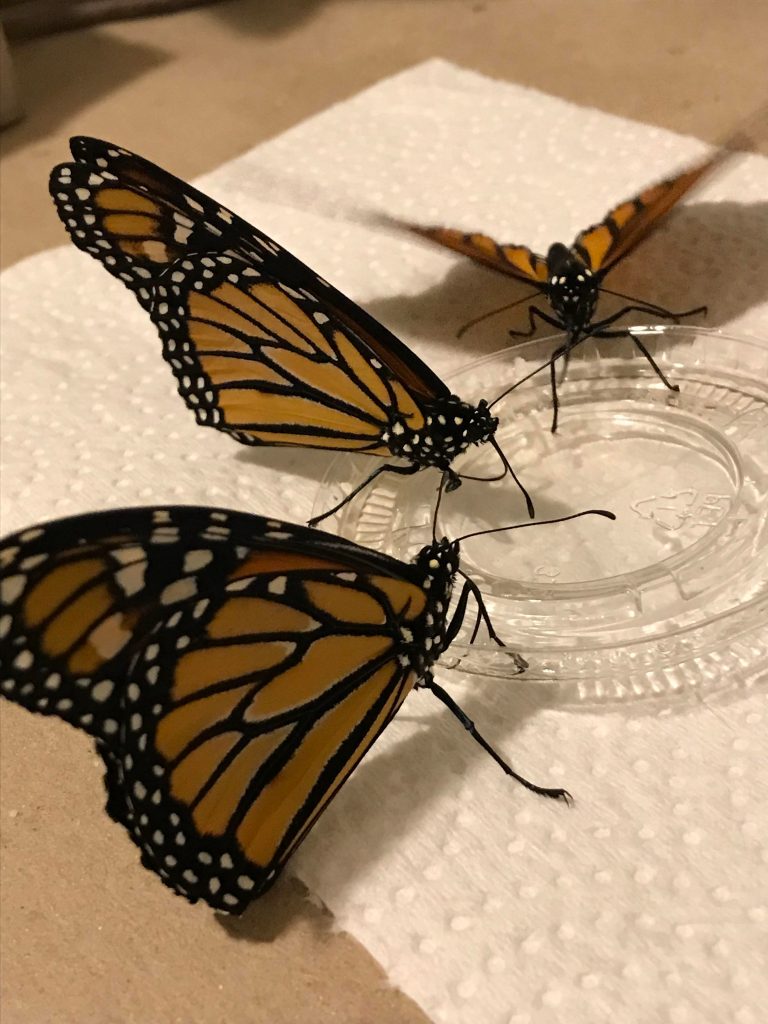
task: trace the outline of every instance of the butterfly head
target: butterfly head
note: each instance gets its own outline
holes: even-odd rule
[[[460,546],[458,541],[452,541],[444,537],[427,545],[420,550],[415,561],[417,568],[423,572],[425,580],[429,582],[426,590],[450,590],[454,578],[459,568],[460,560]]]
[[[547,255],[548,281],[548,296],[550,304],[565,328],[569,330],[580,330],[588,326],[592,320],[598,297],[598,280],[580,257],[563,245],[558,243],[552,246]]]

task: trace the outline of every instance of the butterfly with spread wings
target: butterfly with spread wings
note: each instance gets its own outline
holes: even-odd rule
[[[449,491],[466,479],[450,466],[469,446],[490,443],[521,491],[532,519],[533,504],[495,439],[498,422],[483,399],[476,406],[453,395],[443,381],[396,336],[276,242],[187,183],[125,149],[96,139],[79,137],[70,140],[74,161],[53,168],[49,186],[58,214],[75,245],[96,259],[131,291],[156,324],[180,393],[200,424],[216,428],[244,444],[290,446],[359,452],[384,460],[397,456],[403,463],[380,465],[336,507],[311,521],[313,525],[333,513],[384,471],[408,475],[433,466],[446,473]]]
[[[552,433],[557,430],[559,408],[555,364],[562,355],[566,366],[572,348],[589,337],[602,338],[629,337],[667,388],[676,392],[680,388],[669,381],[641,340],[629,330],[613,327],[621,318],[632,312],[643,313],[674,321],[706,312],[706,306],[677,312],[606,289],[603,283],[609,272],[659,225],[664,217],[697,185],[732,155],[735,143],[743,141],[741,136],[721,147],[708,158],[649,188],[612,209],[602,221],[580,232],[570,246],[555,242],[544,257],[522,245],[498,242],[485,234],[464,232],[450,228],[402,225],[420,236],[445,246],[497,271],[532,284],[549,302],[551,314],[532,304],[528,307],[529,327],[527,331],[509,330],[513,337],[532,337],[540,321],[567,334],[566,340],[553,354],[549,363],[553,408]],[[630,300],[631,304],[602,319],[593,319],[601,291]],[[496,310],[469,322],[461,332],[488,316],[501,311]],[[527,302],[535,292],[517,301]]]
[[[432,675],[432,666],[459,633],[472,595],[479,604],[471,643],[483,621],[499,645],[476,585],[460,572],[458,541],[434,540],[409,564],[323,532],[249,514],[205,507],[132,508],[70,517],[24,530],[0,543],[0,639],[1,695],[33,712],[59,717],[91,736],[104,763],[108,813],[138,845],[143,865],[192,903],[202,899],[217,910],[239,913],[272,885],[280,870],[415,686],[429,688],[508,774],[544,796],[567,799],[565,790],[539,787],[521,777],[492,749]],[[448,611],[455,579],[460,573],[465,580],[453,612]],[[519,670],[526,664],[511,654]]]

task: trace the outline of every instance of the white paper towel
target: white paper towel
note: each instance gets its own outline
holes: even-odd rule
[[[768,775],[763,743],[766,703],[763,690],[737,693],[716,707],[649,704],[587,714],[559,708],[523,683],[478,682],[445,672],[444,680],[490,738],[529,778],[570,788],[578,800],[573,810],[543,802],[510,783],[429,695],[415,694],[295,858],[293,869],[384,965],[389,975],[437,1021],[492,1024],[637,1022],[758,1024],[768,1002],[768,852],[764,804]],[[509,318],[492,319],[458,345],[454,331],[466,319],[516,296],[515,283],[373,225],[371,213],[478,229],[543,250],[600,218],[611,205],[705,151],[699,143],[432,61],[380,84],[208,175],[200,185],[287,246],[400,334],[442,372],[505,344]],[[156,502],[206,502],[305,519],[328,459],[317,453],[243,449],[222,435],[197,427],[177,395],[150,323],[129,294],[82,254],[67,246],[29,259],[2,275],[3,531],[57,515],[117,505]],[[740,155],[611,277],[611,287],[677,308],[708,302],[711,323],[766,337],[768,326],[768,160]]]

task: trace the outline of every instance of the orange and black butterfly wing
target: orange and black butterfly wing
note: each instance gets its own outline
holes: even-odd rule
[[[423,430],[427,419],[420,400],[386,362],[386,352],[370,345],[348,327],[323,298],[305,288],[300,291],[266,273],[264,267],[231,255],[213,253],[181,259],[157,285],[157,300],[152,315],[162,338],[164,356],[175,374],[179,392],[201,425],[214,426],[246,444],[294,445],[358,451],[381,456],[390,454],[388,428],[394,412],[413,431]]]
[[[55,715],[101,740],[114,741],[118,731],[118,712],[123,691],[109,670],[139,629],[147,611],[142,588],[134,582],[144,574],[144,551],[130,544],[130,534],[124,530],[116,532],[112,550],[90,543],[55,524],[32,528],[4,540],[0,549],[2,571],[0,627],[3,672],[0,693],[36,713]]]
[[[105,764],[109,814],[125,827],[140,850],[143,864],[191,902],[203,899],[214,908],[238,913],[267,887],[394,714],[416,681],[403,635],[410,626],[409,644],[425,619],[426,595],[415,568],[320,532],[225,510],[180,507],[120,510],[63,520],[10,537],[3,543],[2,695],[34,711],[57,715],[94,735]]]
[[[166,268],[181,255],[196,248],[212,249],[218,245],[225,249],[232,241],[225,236],[226,226],[216,212],[200,216],[195,198],[182,190],[171,192],[170,183],[153,177],[138,158],[121,149],[104,144],[103,155],[93,154],[88,162],[71,162],[55,166],[50,175],[49,189],[59,216],[76,246],[96,259],[131,291],[145,310],[151,309],[153,284]],[[78,144],[89,140],[74,139],[73,151],[77,156]]]
[[[722,148],[708,158],[670,178],[650,187],[631,199],[623,202],[610,211],[602,221],[581,232],[574,241],[572,248],[585,262],[593,273],[604,275],[659,225],[664,217],[693,189],[709,174],[722,164],[732,153],[730,149]]]
[[[152,311],[154,286],[168,267],[183,256],[196,253],[235,253],[294,290],[309,289],[335,316],[366,341],[410,389],[428,398],[448,394],[448,390],[439,377],[387,328],[282,246],[235,214],[194,187],[147,160],[117,145],[93,138],[75,137],[70,141],[74,162],[61,164],[52,170],[49,186],[58,214],[76,246],[96,259],[131,290],[145,310]]]
[[[156,626],[163,606],[172,607],[174,590],[197,587],[197,578],[184,582],[184,551],[195,543],[202,531],[190,517],[172,523],[168,513],[159,509],[75,517],[26,530],[5,539],[0,547],[0,566],[2,570],[0,633],[3,668],[0,692],[33,712],[55,715],[107,743],[115,741],[119,731],[119,713],[126,687],[119,678],[138,641]],[[211,572],[222,571],[219,563],[213,563]],[[220,558],[229,553],[220,547],[217,552]]]
[[[547,281],[547,267],[545,258],[537,254],[527,247],[511,243],[499,243],[489,236],[481,233],[465,233],[458,230],[440,227],[427,227],[408,224],[403,226],[420,236],[449,248],[493,269],[541,287],[545,286]]]

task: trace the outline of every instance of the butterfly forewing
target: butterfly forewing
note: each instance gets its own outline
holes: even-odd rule
[[[145,309],[152,310],[154,285],[166,269],[179,258],[194,253],[235,253],[288,287],[311,290],[348,329],[365,340],[366,345],[413,392],[428,398],[449,394],[445,384],[408,347],[369,314],[278,243],[194,187],[147,160],[116,145],[93,138],[75,137],[70,142],[75,161],[57,166],[50,175],[50,190],[60,218],[77,246],[97,259],[132,291]]]
[[[160,608],[184,590],[185,578],[179,558],[179,526],[170,526],[159,511],[156,517],[137,515],[128,523],[116,516],[98,520],[98,533],[89,537],[88,523],[74,519],[26,531],[2,542],[2,629],[3,693],[32,711],[57,715],[101,739],[110,740],[117,734],[117,712],[124,688],[119,674],[139,638],[154,625]]]
[[[153,315],[163,342],[163,352],[176,377],[180,393],[200,424],[214,426],[249,444],[287,444],[361,451],[386,456],[390,450],[383,439],[395,413],[409,429],[419,431],[426,419],[417,401],[372,350],[308,290],[298,291],[238,257],[213,253],[180,260],[158,286],[158,299]]]
[[[126,828],[142,852],[142,861],[178,893],[236,913],[264,890],[399,707],[416,680],[408,655],[415,625],[425,613],[428,598],[413,568],[318,532],[242,514],[195,508],[125,510],[67,519],[8,539],[4,545],[2,642],[4,695],[32,710],[56,714],[93,734],[105,763],[109,814]]]
[[[70,141],[75,162],[61,164],[51,171],[49,188],[59,215],[75,244],[98,260],[131,290],[145,309],[151,309],[153,283],[171,263],[187,252],[197,249],[222,251],[245,242],[243,228],[248,228],[235,215],[174,176],[120,147],[94,139],[76,137]],[[263,247],[263,241],[252,231],[247,240],[250,247]]]
[[[705,160],[671,178],[650,187],[631,199],[623,202],[610,211],[603,221],[581,232],[574,241],[573,248],[595,274],[600,271],[606,273],[653,230],[673,207],[709,173],[715,169],[731,152],[727,149],[721,149]]]
[[[540,285],[547,284],[547,266],[545,258],[535,253],[528,247],[511,243],[499,243],[489,236],[479,233],[466,233],[453,229],[438,227],[424,227],[413,225],[406,225],[412,232],[460,253],[503,273]]]

